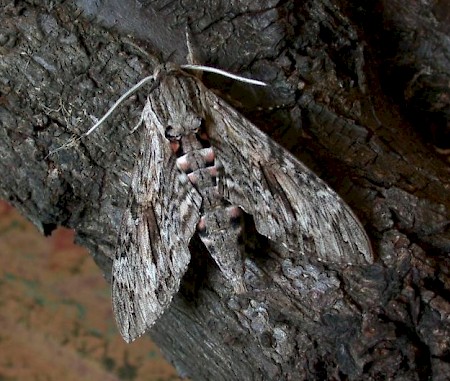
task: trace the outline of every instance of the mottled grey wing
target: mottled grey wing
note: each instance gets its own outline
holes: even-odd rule
[[[207,111],[206,123],[207,133],[224,170],[223,184],[227,199],[232,203],[241,206],[245,211],[253,216],[257,230],[272,240],[286,246],[293,251],[297,251],[306,255],[316,255],[317,259],[328,263],[353,264],[372,263],[373,257],[369,241],[363,228],[349,207],[334,191],[303,164],[238,113],[221,99],[205,88],[203,102],[212,111]]]
[[[144,138],[135,168],[127,207],[123,217],[113,269],[112,295],[113,309],[121,334],[126,342],[130,342],[144,333],[168,307],[174,295],[179,289],[181,279],[190,261],[189,242],[196,229],[196,225],[200,216],[201,196],[189,183],[180,182],[175,161],[167,140],[163,137],[151,126],[146,126]]]

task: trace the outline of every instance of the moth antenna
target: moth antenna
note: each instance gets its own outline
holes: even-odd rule
[[[130,132],[130,134],[134,133],[139,127],[143,122],[144,120],[144,113],[141,113],[141,114],[140,118],[138,122],[135,126]]]
[[[202,71],[206,72],[210,72],[224,76],[232,79],[246,83],[248,83],[259,86],[266,86],[268,85],[264,82],[252,79],[247,78],[233,74],[223,70],[207,66],[199,65],[187,64],[179,66],[183,69]]]
[[[103,117],[96,122],[89,130],[78,137],[73,139],[67,143],[59,147],[52,151],[50,151],[44,159],[57,152],[63,149],[73,146],[76,142],[80,140],[84,137],[89,135],[95,130],[102,124],[103,124],[108,117],[114,112],[116,108],[135,92],[144,85],[156,77],[152,75],[144,78],[135,85],[125,92],[113,105],[103,116]],[[133,131],[138,127],[136,126]],[[137,125],[139,126],[141,122]]]
[[[88,136],[90,134],[104,122],[115,110],[118,106],[122,103],[130,96],[145,84],[150,81],[154,79],[154,75],[151,75],[146,77],[140,81],[135,85],[123,94],[114,104],[104,115],[100,120],[96,123],[86,132],[82,135],[80,137]]]

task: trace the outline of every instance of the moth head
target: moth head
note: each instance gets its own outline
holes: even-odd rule
[[[176,71],[165,75],[161,79],[158,86],[149,94],[147,107],[144,111],[144,118],[149,118],[149,123],[157,128],[161,134],[171,141],[181,140],[181,137],[195,133],[200,129],[205,112],[198,81],[194,78],[180,71]]]
[[[169,119],[165,128],[164,134],[167,139],[171,141],[180,140],[182,136],[198,133],[202,124],[202,118],[195,114],[183,114],[182,118],[178,117]]]

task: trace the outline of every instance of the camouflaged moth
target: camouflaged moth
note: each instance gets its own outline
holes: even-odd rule
[[[128,343],[146,332],[169,306],[174,295],[179,289],[181,280],[188,267],[191,256],[188,245],[193,235],[197,232],[225,277],[237,293],[245,292],[243,248],[239,238],[241,231],[239,221],[242,211],[252,215],[258,232],[290,250],[305,255],[313,255],[320,261],[338,264],[364,264],[372,262],[372,252],[365,231],[351,210],[338,195],[309,169],[202,84],[199,79],[174,65],[166,65],[158,68],[153,77],[154,82],[143,112],[145,131],[134,171],[127,207],[124,213],[113,268],[112,296],[114,313],[123,337]]]

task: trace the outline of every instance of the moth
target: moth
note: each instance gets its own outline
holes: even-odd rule
[[[175,65],[165,65],[158,68],[153,77],[154,83],[142,114],[145,131],[133,174],[131,188],[120,231],[112,273],[112,290],[113,308],[120,332],[126,342],[130,342],[148,330],[168,307],[192,258],[187,245],[197,232],[222,273],[237,293],[245,292],[244,263],[241,233],[241,216],[244,211],[252,216],[258,232],[290,250],[305,255],[314,255],[317,260],[344,265],[371,263],[373,258],[368,238],[361,224],[348,206],[332,189],[292,155],[272,140],[215,94],[206,88],[198,78]]]

